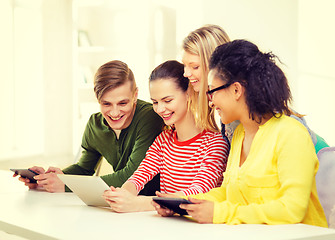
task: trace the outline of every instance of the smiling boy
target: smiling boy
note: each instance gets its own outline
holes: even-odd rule
[[[76,163],[62,170],[51,166],[47,171],[40,167],[32,167],[31,169],[41,174],[36,176],[37,184],[29,183],[29,180],[20,178],[30,188],[41,187],[50,192],[62,192],[70,190],[60,181],[56,174],[62,174],[93,175],[100,160],[103,156],[112,166],[115,172],[101,177],[109,186],[120,187],[134,172],[144,158],[146,152],[156,137],[161,131],[163,127],[163,121],[153,110],[151,104],[141,100],[137,99],[138,91],[134,77],[132,72],[125,63],[116,60],[108,62],[100,67],[95,75],[94,84],[94,90],[99,103],[101,112],[92,114],[88,122],[82,138],[82,146],[83,150],[80,160]],[[154,179],[141,194],[146,195],[153,195],[154,191],[159,189],[159,179]]]

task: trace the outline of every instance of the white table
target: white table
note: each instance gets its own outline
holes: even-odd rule
[[[1,183],[0,196],[1,201],[0,208],[0,230],[30,239],[120,239],[153,239],[157,240],[166,239],[235,239],[261,240],[292,239],[335,239],[335,230],[301,224],[271,226],[267,225],[250,225],[246,224],[233,226],[221,224],[199,224],[183,217],[174,217],[164,218],[159,216],[154,212],[127,213],[121,214],[113,212],[108,208],[87,207],[76,195],[69,193],[50,193],[38,191],[29,191],[21,182],[11,177],[12,173],[8,171],[0,171],[0,179]]]

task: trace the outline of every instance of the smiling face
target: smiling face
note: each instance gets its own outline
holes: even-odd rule
[[[135,110],[137,98],[137,90],[133,91],[131,84],[129,81],[124,84],[116,88],[110,90],[105,93],[101,98],[99,102],[101,112],[108,124],[113,130],[121,130],[127,128],[130,124],[133,118]]]
[[[157,79],[150,82],[150,94],[153,104],[153,108],[156,113],[163,119],[166,125],[177,125],[181,123],[185,120],[188,112],[187,101],[187,92],[183,92],[182,90],[178,88],[176,83],[171,79]]]
[[[182,61],[184,65],[184,77],[187,77],[192,85],[194,89],[194,91],[199,92],[200,90],[202,78],[202,69],[199,55],[192,54],[184,50],[182,58]]]
[[[227,88],[216,91],[212,94],[212,102],[210,102],[214,105],[213,107],[218,113],[220,117],[223,124],[227,124],[232,122],[232,121],[236,120],[234,114],[237,107],[236,103],[234,100],[234,95],[232,92],[234,85],[235,84],[233,84],[228,87]],[[219,87],[227,83],[223,81],[219,78],[215,76],[215,71],[211,70],[209,73],[208,77],[209,89],[211,90]]]

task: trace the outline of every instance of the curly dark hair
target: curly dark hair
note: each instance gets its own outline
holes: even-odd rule
[[[245,89],[246,102],[249,111],[249,115],[252,119],[260,122],[266,114],[271,114],[276,117],[284,114],[288,115],[291,113],[288,104],[292,100],[290,89],[284,73],[275,63],[276,56],[270,52],[271,53],[262,53],[256,45],[246,40],[235,40],[217,47],[211,56],[209,69],[212,70],[216,77],[227,83],[239,82]]]

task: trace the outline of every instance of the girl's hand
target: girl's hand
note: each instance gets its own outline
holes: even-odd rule
[[[196,199],[189,197],[188,200],[195,204],[182,204],[181,203],[180,208],[185,209],[191,217],[195,220],[200,223],[213,223],[214,203],[215,202],[204,200]]]
[[[157,203],[153,201],[151,202],[158,214],[164,217],[166,217],[174,215],[174,211],[171,210],[163,207],[161,206]]]
[[[125,189],[121,188],[116,188],[112,186],[111,185],[111,190],[108,190],[104,192],[103,196],[102,196],[114,211],[119,212],[131,212],[138,211],[138,207],[140,207],[141,203],[137,204],[137,201],[138,197],[134,195]]]
[[[152,200],[152,204],[155,208],[158,214],[164,217],[166,217],[174,215],[175,212],[172,210],[165,208],[161,206],[157,203],[153,201]],[[161,193],[157,191],[156,190],[156,194],[159,198],[160,197],[177,198],[184,194],[183,193],[179,193],[169,194]]]

